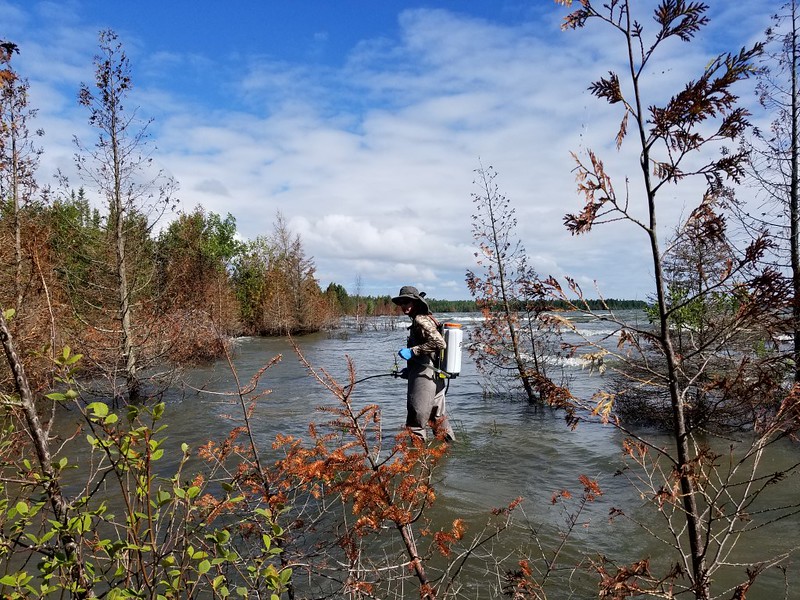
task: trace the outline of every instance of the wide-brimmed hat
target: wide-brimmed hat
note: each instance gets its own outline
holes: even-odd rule
[[[399,293],[396,297],[392,298],[392,303],[398,304],[404,300],[411,300],[422,304],[426,312],[429,312],[429,308],[427,302],[424,300],[425,292],[419,292],[414,286],[402,286]]]

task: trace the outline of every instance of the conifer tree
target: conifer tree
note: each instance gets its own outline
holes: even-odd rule
[[[773,357],[752,346],[734,351],[729,342],[735,335],[752,327],[771,337],[777,335],[785,299],[785,283],[775,268],[762,263],[768,243],[761,235],[736,252],[735,259],[717,262],[700,287],[690,290],[677,302],[669,302],[669,266],[675,250],[661,240],[666,188],[685,189],[690,178],[706,182],[705,189],[683,198],[691,207],[688,218],[678,223],[679,234],[694,242],[721,240],[725,230],[725,211],[732,201],[726,184],[742,181],[746,153],[725,151],[724,144],[739,140],[748,125],[748,112],[738,104],[735,85],[752,75],[760,44],[701,62],[697,75],[665,100],[660,87],[647,86],[648,78],[660,71],[657,62],[665,43],[690,42],[709,24],[707,4],[680,0],[660,0],[650,14],[655,29],[651,34],[638,14],[639,4],[630,0],[603,3],[581,0],[565,18],[564,29],[580,29],[597,23],[616,36],[624,67],[590,84],[590,93],[621,111],[620,125],[614,136],[617,148],[633,143],[636,177],[626,177],[620,186],[600,156],[588,149],[584,158],[576,156],[578,189],[585,201],[582,211],[564,216],[569,232],[582,235],[605,223],[627,224],[640,233],[653,273],[654,322],[652,328],[625,322],[611,313],[603,319],[619,325],[613,359],[622,373],[633,353],[648,365],[645,376],[629,377],[626,385],[633,390],[663,389],[670,411],[671,448],[627,427],[614,412],[617,398],[628,390],[598,391],[586,405],[575,396],[561,399],[573,418],[580,406],[591,409],[586,413],[618,426],[626,435],[624,451],[637,470],[629,479],[644,498],[651,498],[664,523],[671,552],[658,571],[603,562],[600,569],[602,594],[619,595],[623,590],[656,595],[666,589],[702,600],[721,596],[711,590],[722,570],[738,580],[724,597],[743,598],[768,564],[780,564],[781,557],[742,556],[734,567],[726,559],[750,529],[767,525],[798,507],[774,506],[756,516],[750,510],[756,500],[766,503],[770,485],[759,483],[759,470],[766,446],[799,430],[797,392],[787,394],[771,369]],[[704,423],[691,420],[691,407],[696,384],[721,406],[765,398],[764,408],[753,412],[749,427],[754,435],[735,444],[727,437],[719,442],[729,449],[726,461],[720,461]],[[707,298],[710,288],[736,293],[735,317],[719,326],[698,352],[682,355],[676,344],[675,319],[679,311]],[[735,368],[717,372],[714,359],[726,354]],[[792,468],[773,477],[774,484],[793,473]],[[567,298],[558,281],[551,280],[552,287]],[[580,294],[579,286],[571,280],[571,292]],[[556,0],[559,4],[572,5],[571,0]],[[650,532],[650,524],[639,521]]]
[[[769,128],[754,128],[752,137],[744,144],[744,149],[749,152],[750,160],[747,171],[757,190],[760,203],[741,210],[745,225],[756,233],[767,230],[776,242],[776,251],[769,255],[790,275],[792,292],[791,332],[793,337],[792,361],[794,368],[794,381],[800,383],[800,79],[800,7],[797,0],[790,0],[782,5],[772,17],[772,24],[765,33],[765,50],[757,73],[758,79],[757,89],[759,102],[770,122]]]
[[[4,85],[0,94],[0,195],[6,204],[3,211],[10,219],[13,228],[14,268],[13,280],[15,301],[14,306],[18,314],[22,306],[23,296],[23,272],[25,258],[23,254],[23,213],[32,201],[37,188],[35,173],[41,151],[34,143],[34,137],[43,135],[41,130],[31,131],[29,122],[36,116],[37,111],[29,106],[28,99],[29,85],[27,81],[15,76]]]
[[[509,199],[500,193],[495,180],[497,175],[493,168],[478,168],[476,184],[480,191],[472,195],[476,210],[473,216],[473,234],[477,247],[475,254],[478,269],[466,271],[467,286],[483,314],[484,318],[475,331],[469,348],[479,370],[491,381],[513,380],[521,386],[529,402],[542,400],[550,386],[547,378],[550,365],[545,355],[556,356],[555,332],[540,318],[548,306],[538,275],[530,265],[524,247],[516,235],[516,216]]]
[[[104,299],[115,307],[112,320],[116,325],[119,346],[118,357],[124,377],[124,389],[129,401],[141,397],[140,352],[149,334],[146,326],[149,318],[144,310],[136,311],[137,299],[144,293],[152,280],[153,262],[149,234],[160,217],[173,203],[174,182],[159,171],[153,175],[146,123],[139,122],[136,110],[128,111],[125,106],[133,86],[129,60],[116,34],[109,29],[99,34],[99,53],[95,58],[95,85],[81,85],[78,102],[89,110],[89,123],[97,132],[97,140],[92,148],[88,148],[76,139],[77,146],[76,165],[85,182],[99,194],[107,207],[105,222],[108,234],[109,252],[105,258],[110,281],[94,281],[95,289],[104,289],[114,296]],[[116,365],[106,365],[106,370],[113,379]]]

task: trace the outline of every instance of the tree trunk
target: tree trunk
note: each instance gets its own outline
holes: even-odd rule
[[[633,84],[639,140],[642,149],[640,163],[647,197],[649,222],[647,229],[651,246],[660,329],[659,336],[666,362],[668,387],[673,416],[673,435],[676,446],[676,458],[675,467],[680,486],[690,548],[695,597],[699,600],[709,600],[710,587],[700,531],[700,517],[691,469],[689,441],[686,421],[684,399],[678,383],[678,360],[673,347],[667,308],[663,265],[657,230],[656,194],[651,177],[651,161],[637,72],[633,58],[632,36],[629,29],[627,37],[631,80]]]
[[[516,367],[529,402],[534,402],[539,399],[532,385],[527,366],[521,355],[520,346],[515,321],[508,297],[505,266],[503,259],[503,251],[498,237],[496,220],[493,207],[488,202],[489,216],[492,233],[492,242],[495,252],[499,283],[505,321],[507,325]]]
[[[414,572],[420,584],[421,593],[420,594],[421,598],[425,600],[435,600],[435,594],[427,576],[424,565],[418,554],[416,544],[411,529],[409,525],[402,525],[398,527],[407,552],[411,558],[410,565]]]
[[[668,387],[673,417],[673,435],[676,446],[676,456],[675,467],[679,481],[689,541],[694,584],[695,597],[699,600],[705,600],[709,598],[710,589],[700,530],[701,520],[697,502],[690,458],[689,437],[686,421],[684,398],[678,383],[678,360],[673,347],[668,318],[663,270],[656,231],[655,204],[654,195],[651,190],[648,170],[644,169],[645,180],[648,192],[650,215],[650,238],[653,261],[660,329],[659,338],[666,359]],[[649,161],[646,149],[643,155],[643,162]]]
[[[792,307],[794,347],[794,383],[800,383],[800,235],[800,207],[798,207],[798,185],[800,165],[798,163],[798,117],[798,84],[797,79],[798,57],[797,6],[794,0],[791,4],[791,34],[792,38],[791,49],[791,117],[790,130],[791,140],[790,144],[791,152],[789,203],[790,215],[790,244],[793,298]]]
[[[14,281],[15,305],[15,309],[19,314],[22,304],[22,257],[20,207],[18,169],[19,169],[16,126],[13,99],[10,103],[11,117],[11,125],[12,179],[13,216],[15,259],[15,276]]]
[[[69,505],[62,492],[56,470],[53,465],[47,436],[38,417],[33,396],[22,363],[16,353],[6,318],[0,308],[0,337],[8,364],[13,374],[15,387],[19,398],[19,405],[23,412],[26,431],[32,442],[43,479],[45,492],[52,507],[55,520],[63,526],[59,538],[68,562],[73,563],[69,573],[79,592],[75,592],[75,598],[91,598],[95,597],[83,565],[78,555],[78,543],[66,527]]]
[[[138,400],[140,395],[140,384],[137,373],[137,361],[131,317],[130,292],[127,276],[126,257],[126,237],[124,217],[125,209],[122,194],[121,162],[117,132],[116,112],[112,110],[111,143],[113,156],[114,184],[112,203],[112,210],[115,215],[115,225],[114,234],[117,268],[117,279],[119,303],[119,317],[121,329],[123,359],[125,363],[126,387],[129,401],[134,402]]]

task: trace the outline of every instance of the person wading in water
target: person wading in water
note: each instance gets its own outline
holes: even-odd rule
[[[445,381],[435,368],[434,359],[445,347],[445,341],[424,297],[425,293],[420,293],[414,286],[403,286],[398,295],[391,300],[412,320],[406,347],[397,353],[408,362],[406,372],[408,377],[407,398],[407,415],[406,426],[410,432],[426,441],[426,426],[431,422],[435,433],[442,433],[447,441],[455,441],[455,435],[449,423],[446,412]]]

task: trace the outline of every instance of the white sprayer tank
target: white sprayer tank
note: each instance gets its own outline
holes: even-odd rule
[[[457,376],[461,372],[463,336],[463,332],[460,324],[452,323],[443,323],[443,335],[446,345],[443,364],[441,368],[453,377]]]

